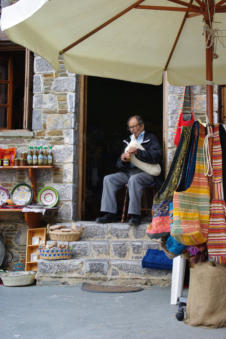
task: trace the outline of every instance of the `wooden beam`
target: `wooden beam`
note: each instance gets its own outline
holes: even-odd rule
[[[200,7],[192,4],[190,1],[190,3],[179,0],[169,0],[167,1],[172,2],[186,7],[195,9],[200,10]]]
[[[8,88],[8,101],[7,118],[7,129],[12,129],[12,109],[13,91],[13,63],[12,56],[10,56],[9,59],[8,71],[9,76],[8,77],[9,81]]]
[[[196,13],[201,14],[199,10],[179,7],[167,6],[169,7],[163,6],[157,6],[143,5],[139,5],[134,9],[138,9],[155,10],[169,11],[178,12],[192,12]]]
[[[177,35],[172,48],[171,50],[165,66],[164,69],[166,71],[168,67],[169,63],[171,59],[175,49],[180,36],[184,26],[187,18],[188,16],[188,12],[186,13],[185,14],[180,27]],[[193,0],[190,0],[190,4],[192,4]]]
[[[136,7],[136,6],[145,1],[146,0],[138,0],[130,6],[125,9],[110,19],[105,22],[88,33],[86,34],[82,37],[66,47],[62,50],[58,53],[60,54],[63,54],[80,43],[96,33],[114,21]]]
[[[216,8],[219,8],[222,4],[226,3],[226,0],[222,0],[216,4]]]
[[[78,181],[77,204],[77,219],[81,220],[84,216],[85,208],[85,204],[86,182],[86,137],[87,115],[87,76],[80,75],[79,78],[79,110],[78,115],[79,119],[78,124]]]
[[[203,7],[203,4],[201,0],[195,0],[195,2],[196,2],[201,6],[199,7]]]

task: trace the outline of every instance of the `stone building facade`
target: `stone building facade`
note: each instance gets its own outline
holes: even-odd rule
[[[43,187],[49,185],[55,188],[59,193],[59,197],[58,210],[55,221],[60,222],[69,222],[77,219],[78,159],[78,146],[79,93],[78,90],[79,76],[68,72],[61,61],[58,73],[41,57],[35,55],[34,62],[33,93],[32,130],[18,130],[0,131],[0,148],[16,147],[19,154],[27,149],[29,145],[34,146],[52,146],[55,169],[51,170],[37,170],[37,192]],[[5,212],[0,214],[0,227],[7,246],[9,265],[11,269],[16,262],[23,262],[25,258],[26,242],[26,232],[28,227],[25,223],[22,213],[13,213]],[[167,104],[168,127],[167,131],[168,135],[168,143],[164,153],[167,155],[167,169],[172,160],[175,149],[173,142],[173,136],[181,107],[183,102],[183,95],[184,87],[177,87],[168,85]],[[21,182],[31,183],[26,170],[14,170],[6,171],[2,170],[0,173],[0,185],[6,188],[10,191],[15,185]],[[193,110],[196,117],[205,118],[205,87],[197,86],[193,86]],[[214,113],[215,121],[217,121],[218,100],[217,87],[215,87],[214,96]],[[11,0],[4,0],[1,5],[8,5]]]

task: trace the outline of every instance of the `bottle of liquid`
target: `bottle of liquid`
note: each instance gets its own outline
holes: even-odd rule
[[[48,165],[53,165],[53,159],[52,148],[53,147],[49,146],[48,155],[48,161],[47,159]]]
[[[43,161],[44,159],[43,154],[43,150],[41,145],[39,148],[38,161],[38,165],[43,165]]]
[[[33,151],[32,153],[32,148],[33,147],[29,146],[27,157],[27,165],[32,165],[33,163],[33,153],[32,155]]]
[[[37,147],[34,147],[33,156],[33,165],[37,165],[38,161],[38,152]]]
[[[43,154],[43,165],[47,165],[48,163],[48,154],[47,147],[44,147]]]

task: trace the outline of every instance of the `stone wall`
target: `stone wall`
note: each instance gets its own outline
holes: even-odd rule
[[[0,148],[5,148],[16,147],[18,155],[27,150],[29,145],[34,146],[53,146],[53,152],[54,170],[37,170],[37,191],[46,186],[52,186],[58,191],[59,195],[57,221],[69,221],[76,217],[76,200],[77,191],[76,187],[77,145],[77,131],[76,94],[78,77],[66,71],[61,61],[59,71],[55,72],[53,68],[43,59],[37,56],[34,59],[33,100],[32,125],[32,131],[18,130],[0,132]],[[13,261],[10,267],[16,262],[23,262],[25,257],[26,241],[26,232],[27,228],[21,213],[12,213],[2,212],[0,216],[1,230],[4,235],[8,249],[13,252]],[[0,185],[11,191],[16,184],[23,182],[30,184],[27,170],[0,170]],[[19,246],[17,243],[18,236],[21,240]]]

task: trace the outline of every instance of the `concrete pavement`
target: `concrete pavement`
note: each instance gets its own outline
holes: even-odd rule
[[[26,339],[115,339],[191,339],[226,339],[226,328],[220,329],[194,328],[176,320],[175,315],[178,307],[169,305],[170,297],[170,288],[153,287],[140,292],[132,293],[95,293],[83,291],[79,286],[41,286],[19,287],[8,287],[0,286],[0,339],[11,339],[15,338]]]

